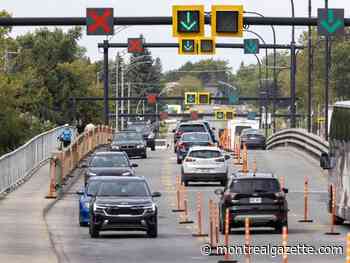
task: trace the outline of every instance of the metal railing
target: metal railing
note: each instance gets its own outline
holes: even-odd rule
[[[0,157],[0,193],[9,192],[15,188],[20,184],[37,169],[40,165],[49,160],[52,151],[57,150],[59,143],[57,138],[63,130],[62,126],[38,135],[17,149]],[[75,129],[73,134],[75,137]]]
[[[286,146],[284,147],[290,146],[294,147],[306,152],[312,156],[316,158],[320,157],[322,153],[327,152],[328,154],[329,144],[320,137],[314,134],[310,133],[303,129],[286,129],[275,133],[267,139],[267,149],[271,149],[277,147]]]

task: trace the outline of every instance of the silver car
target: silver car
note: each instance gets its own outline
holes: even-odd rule
[[[185,186],[188,186],[188,182],[192,181],[195,182],[220,182],[223,187],[227,184],[228,176],[228,167],[227,160],[230,159],[230,156],[225,154],[222,150],[217,147],[203,146],[196,146],[191,148],[182,163],[182,175],[181,180]]]

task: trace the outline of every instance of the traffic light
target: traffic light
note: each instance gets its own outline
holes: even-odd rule
[[[335,9],[321,8],[319,9],[318,10],[318,34],[321,35],[325,36],[342,35],[344,34],[344,9]]]
[[[198,93],[194,92],[186,92],[185,95],[185,104],[188,105],[192,105],[197,104],[197,97]]]
[[[215,113],[215,120],[225,120],[225,111],[223,110],[216,110]]]
[[[114,33],[114,25],[113,8],[87,8],[86,11],[86,19],[87,31],[87,35],[113,35]]]
[[[219,5],[213,5],[211,15],[212,13],[211,22],[211,31],[213,36],[236,37],[243,37],[243,5],[229,5],[225,6]]]
[[[228,120],[232,120],[234,117],[234,111],[232,110],[226,110],[225,115],[225,119]]]
[[[142,38],[128,38],[128,53],[139,54],[141,53],[142,55],[144,52],[144,48],[143,43],[144,45],[144,39]]]
[[[198,95],[198,104],[210,104],[210,93],[208,92],[199,92]]]
[[[148,94],[147,96],[147,100],[148,104],[153,105],[151,104],[156,104],[157,98],[157,94]]]
[[[175,5],[172,9],[173,34],[174,37],[195,37],[204,36],[204,5]]]
[[[215,53],[216,48],[215,45],[215,39],[213,38],[200,38],[198,41],[198,54],[207,55],[214,55]]]
[[[197,54],[197,39],[179,39],[179,52],[177,52],[181,55],[193,55]]]
[[[244,39],[244,54],[258,54],[259,52],[259,39]]]

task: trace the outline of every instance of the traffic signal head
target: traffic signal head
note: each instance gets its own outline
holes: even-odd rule
[[[214,55],[215,53],[216,48],[215,45],[215,39],[213,38],[200,38],[198,41],[198,54],[207,55]]]
[[[198,51],[197,44],[197,39],[179,39],[179,54],[182,55],[193,55],[197,54],[197,49]]]
[[[148,104],[152,104],[150,105],[155,104],[156,104],[157,100],[157,94],[151,94],[147,95],[147,100]]]
[[[234,114],[233,110],[226,110],[225,115],[225,119],[228,120],[232,120],[234,118]]]
[[[215,111],[215,120],[225,120],[225,111],[223,110],[219,110]]]
[[[259,52],[259,39],[244,39],[244,54],[258,54]]]
[[[173,35],[175,37],[185,37],[204,36],[204,5],[196,5],[182,6],[174,5],[172,11]]]
[[[192,105],[197,104],[197,93],[195,92],[189,92],[185,93],[185,104],[188,105]]]
[[[114,25],[113,8],[87,8],[86,11],[86,19],[87,31],[87,35],[113,35],[114,33]]]
[[[198,95],[198,104],[210,104],[210,93],[208,92],[199,92]]]
[[[335,9],[323,8],[319,8],[318,11],[318,33],[319,35],[328,36],[338,35],[339,36],[344,35],[344,9]]]
[[[212,5],[212,19],[211,17],[212,34],[214,36],[239,37],[243,37],[243,5],[230,5],[226,6],[216,5]]]
[[[144,48],[143,43],[144,45],[144,39],[142,38],[128,38],[128,53],[141,54],[139,53],[143,54],[144,52]]]

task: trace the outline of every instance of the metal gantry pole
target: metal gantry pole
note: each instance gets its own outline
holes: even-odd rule
[[[259,123],[259,127],[261,130],[262,124],[262,103],[261,96],[262,82],[261,80],[262,76],[261,63],[259,58],[255,53],[255,56],[257,60],[259,68],[259,99],[260,97],[259,104],[259,112],[260,116]]]
[[[103,50],[104,54],[104,68],[103,66],[104,72],[104,121],[105,125],[109,125],[109,67],[108,62],[109,64],[108,57],[108,49],[109,45],[108,44],[108,40],[104,40],[104,46]]]
[[[308,103],[307,108],[308,106],[307,123],[307,129],[309,133],[312,131],[312,121],[311,117],[312,113],[312,82],[313,62],[312,56],[313,51],[312,42],[312,28],[310,25],[308,28]],[[308,12],[309,18],[311,18],[312,12],[312,0],[309,0],[308,7]]]
[[[124,97],[124,67],[122,63],[121,68],[121,97]],[[124,113],[124,100],[121,100],[121,112],[122,116]],[[121,118],[121,128],[123,131],[124,127],[124,116],[123,116]]]
[[[119,96],[119,52],[117,52],[116,61],[116,98],[120,97]],[[120,130],[119,129],[119,102],[118,99],[115,103],[115,123],[116,131]]]
[[[325,92],[324,90],[325,94],[325,116],[324,129],[325,129],[324,133],[324,137],[327,142],[328,140],[328,118],[329,118],[328,114],[329,94],[329,79],[330,59],[330,46],[329,44],[330,40],[328,36],[326,36],[325,43]],[[328,12],[328,0],[325,0],[325,7],[327,10]]]
[[[132,83],[128,82],[128,97],[131,97],[131,84]],[[130,106],[130,100],[128,100],[127,103],[127,113],[130,114],[130,109],[131,111]],[[127,120],[129,123],[130,119],[129,116]]]
[[[290,124],[291,128],[295,128],[296,126],[296,104],[295,106],[296,98],[296,50],[295,45],[296,47],[295,38],[295,27],[293,24],[292,28],[292,32],[291,51],[291,69],[290,73],[291,103],[290,107],[291,119]],[[294,0],[291,0],[292,14],[292,18],[295,19],[295,11]]]

